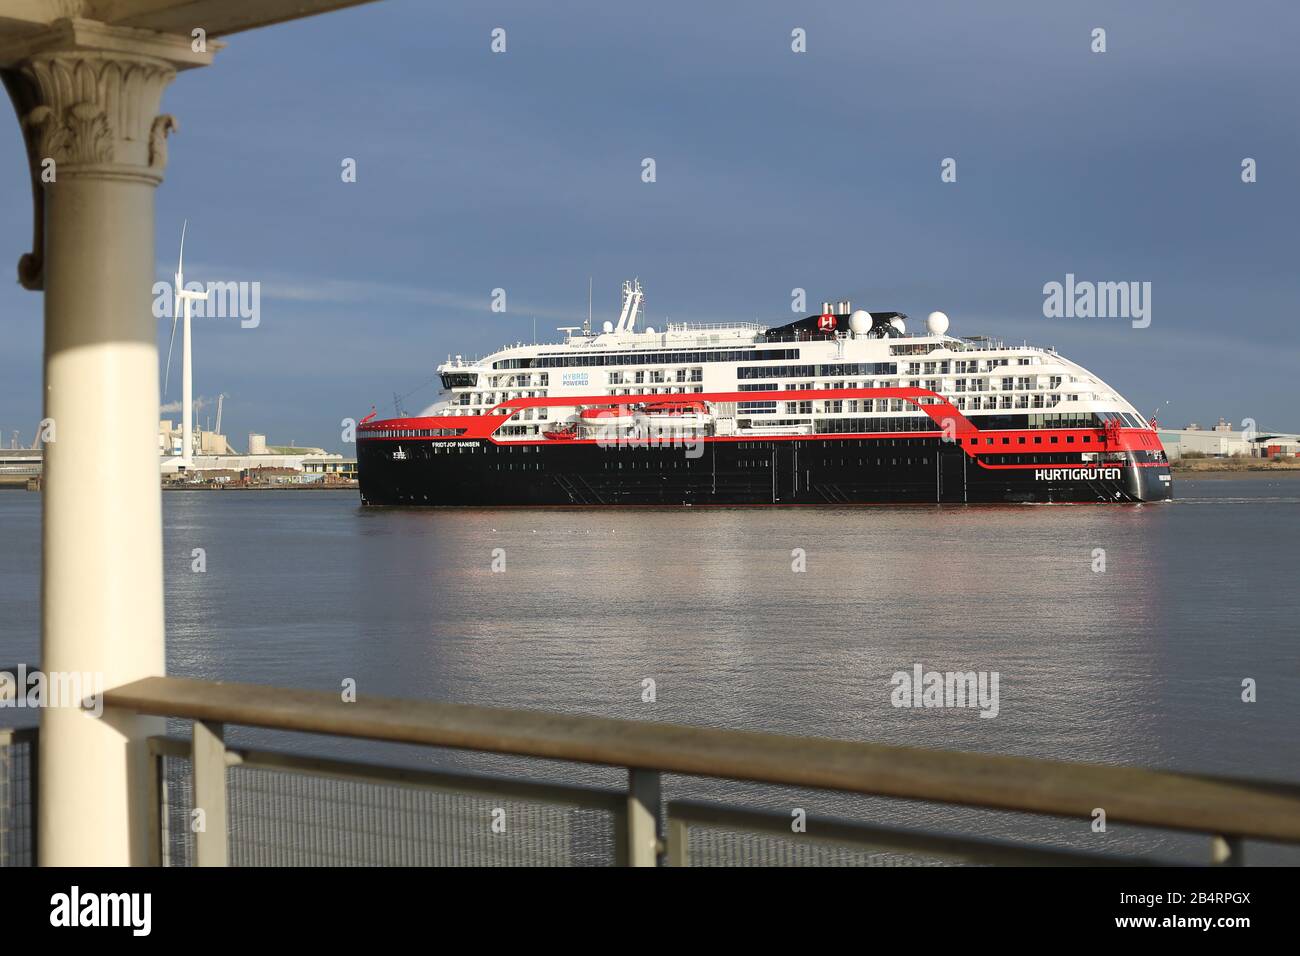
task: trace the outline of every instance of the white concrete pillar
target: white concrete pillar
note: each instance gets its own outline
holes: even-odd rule
[[[163,572],[157,427],[159,409],[157,323],[151,309],[154,274],[154,194],[166,164],[166,136],[174,121],[157,113],[161,95],[178,68],[207,64],[212,53],[193,53],[188,39],[67,19],[0,54],[37,177],[52,169],[52,181],[37,180],[37,214],[44,217],[43,243],[19,265],[23,284],[45,290],[45,416],[53,422],[53,439],[45,447],[43,509],[42,671],[101,675],[105,689],[164,672]],[[41,714],[38,842],[41,865],[121,865],[148,861],[148,736],[163,731],[162,720],[106,713],[99,719],[74,709],[50,708]]]

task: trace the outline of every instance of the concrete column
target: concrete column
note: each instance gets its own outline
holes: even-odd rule
[[[0,64],[22,125],[34,171],[37,215],[43,217],[43,242],[20,262],[20,279],[27,288],[45,288],[44,412],[54,431],[44,450],[41,668],[48,673],[88,673],[108,688],[165,672],[164,615],[158,445],[159,369],[151,288],[154,278],[154,194],[166,164],[166,135],[176,124],[157,113],[162,93],[179,68],[207,64],[212,53],[194,53],[188,39],[67,19],[23,41],[23,49],[0,48]],[[163,732],[162,720],[106,713],[99,719],[73,708],[48,708],[42,714],[39,761],[38,841],[41,865],[121,865],[148,862],[148,736]]]

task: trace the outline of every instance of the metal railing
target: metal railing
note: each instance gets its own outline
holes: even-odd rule
[[[1031,865],[1151,864],[1159,861],[1039,848],[1023,844],[872,826],[844,820],[810,819],[793,828],[789,816],[696,802],[661,801],[660,774],[669,773],[1087,819],[1102,806],[1109,822],[1208,834],[1214,863],[1240,865],[1243,838],[1300,843],[1300,786],[1016,757],[947,752],[845,741],[386,698],[344,702],[337,694],[171,678],[149,678],[105,693],[107,708],[193,720],[192,741],[154,737],[155,863],[185,862],[191,845],[197,865],[315,860],[303,847],[304,815],[311,815],[339,841],[366,839],[397,845],[399,862],[610,862],[629,865],[762,862],[864,862],[868,865],[945,861]],[[522,779],[397,768],[227,746],[226,724],[627,768],[627,787],[619,790],[531,782]],[[330,786],[383,788],[439,795],[444,804],[427,803],[404,816],[406,832],[381,834],[362,791],[299,793],[299,810],[274,817],[274,835],[259,834],[256,811],[245,821],[240,807],[254,799],[288,799],[235,775],[260,774]],[[512,832],[503,804],[569,808],[532,829],[528,846],[485,835]],[[394,862],[393,856],[334,848],[326,856],[333,862]],[[166,760],[190,758],[190,775],[168,772]],[[601,814],[599,826],[574,819],[574,813]]]
[[[156,865],[383,865],[618,865],[626,862],[626,843],[616,837],[627,830],[628,801],[624,792],[483,775],[386,766],[260,749],[225,747],[224,770],[193,759],[193,742],[173,736],[150,738],[154,785],[151,858]],[[196,827],[195,809],[203,809],[202,828]]]
[[[36,821],[37,804],[35,783],[37,776],[37,727],[0,727],[0,868],[35,865],[37,852],[36,839],[37,830]]]
[[[707,323],[685,322],[669,322],[665,324],[665,329],[670,332],[733,331],[763,331],[770,327],[760,321],[738,321]]]
[[[1039,848],[1013,842],[866,825],[851,820],[803,819],[799,833],[792,830],[791,816],[768,811],[744,810],[696,801],[672,801],[667,806],[667,863],[672,866],[699,865],[697,857],[706,856],[713,865],[736,865],[755,860],[797,864],[817,859],[820,851],[830,850],[833,863],[852,863],[853,855],[866,856],[866,865],[911,865],[921,859],[968,864],[1034,866],[1166,866],[1158,860],[1136,857],[1106,857],[1096,853]],[[703,853],[691,853],[692,829],[722,831],[733,838],[728,842],[709,841]],[[745,839],[735,840],[735,834],[743,834]]]

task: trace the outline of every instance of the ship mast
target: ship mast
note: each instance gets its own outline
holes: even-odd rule
[[[623,282],[623,302],[619,318],[614,330],[617,333],[634,331],[637,313],[641,305],[644,295],[638,279]]]

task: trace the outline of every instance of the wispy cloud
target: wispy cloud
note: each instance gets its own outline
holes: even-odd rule
[[[192,263],[187,266],[187,281],[256,281],[261,283],[261,295],[264,300],[335,306],[352,305],[383,305],[437,309],[459,313],[501,314],[491,312],[492,290],[486,289],[476,295],[460,290],[453,291],[370,280],[345,279],[261,272],[255,269],[210,263]],[[575,311],[522,298],[506,289],[507,314],[514,317],[535,317],[548,320],[567,321],[575,319]],[[162,263],[155,265],[161,282],[171,278]]]
[[[215,405],[218,400],[214,397],[210,398],[205,396],[195,396],[193,400],[193,412],[196,414],[202,410],[211,407]],[[183,411],[183,399],[162,404],[159,409],[160,413],[178,413]]]

